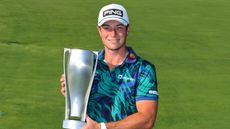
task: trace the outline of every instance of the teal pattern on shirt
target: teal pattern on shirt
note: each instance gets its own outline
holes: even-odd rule
[[[87,114],[93,119],[98,122],[107,122],[120,120],[132,114],[137,112],[136,101],[147,100],[158,100],[158,95],[156,74],[154,65],[143,59],[137,56],[135,52],[129,47],[127,47],[129,53],[123,63],[110,70],[108,66],[104,61],[104,49],[99,54],[99,58],[95,76],[94,78],[93,85],[91,91],[88,105],[87,110]]]

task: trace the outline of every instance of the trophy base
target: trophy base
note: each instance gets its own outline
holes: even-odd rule
[[[81,129],[85,124],[86,123],[82,121],[72,120],[63,120],[63,128],[70,129]]]

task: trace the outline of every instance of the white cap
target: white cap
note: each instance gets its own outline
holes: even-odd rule
[[[126,10],[122,5],[116,4],[110,4],[108,5],[107,5],[101,8],[100,13],[99,11],[98,22],[98,26],[100,26],[104,23],[111,20],[115,20],[121,23],[126,26],[129,24],[129,20],[128,15]]]

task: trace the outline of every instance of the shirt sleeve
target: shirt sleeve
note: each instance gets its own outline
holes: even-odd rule
[[[136,101],[145,100],[158,100],[158,91],[157,84],[156,71],[154,65],[150,64],[145,64],[141,66],[139,72],[138,83],[136,91],[136,98],[135,96]]]

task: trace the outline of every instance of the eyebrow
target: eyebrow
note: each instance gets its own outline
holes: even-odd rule
[[[105,26],[107,27],[111,25],[109,25],[105,23],[106,24],[101,25],[102,27]],[[117,26],[124,26],[124,25],[120,23],[120,24],[115,25]]]
[[[126,26],[124,25],[120,23],[121,24],[115,25],[118,26]]]
[[[108,26],[110,26],[108,24],[105,24],[101,25],[101,27]]]

